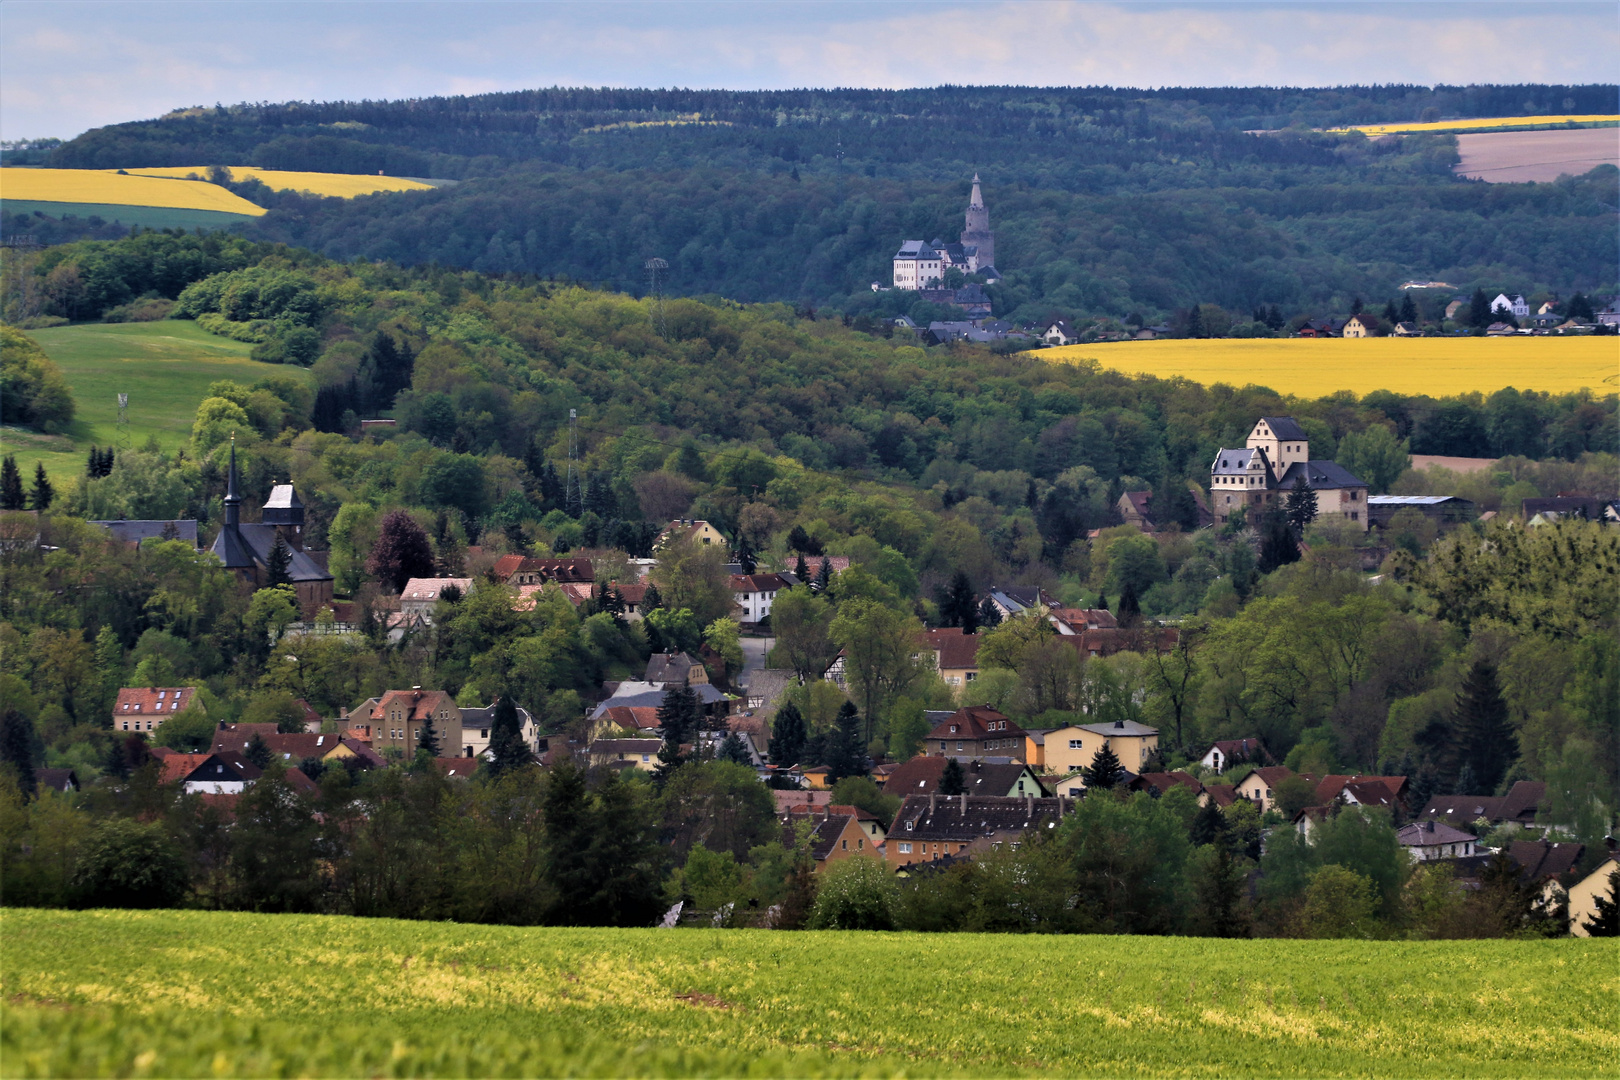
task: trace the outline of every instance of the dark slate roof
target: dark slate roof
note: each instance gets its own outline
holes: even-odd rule
[[[1265,423],[1275,438],[1284,441],[1308,441],[1308,436],[1300,425],[1292,417],[1275,417],[1263,416],[1258,418]]]
[[[987,795],[1003,796],[1014,795],[1018,780],[1022,777],[1034,782],[1029,784],[1030,793],[1044,798],[1047,794],[1028,766],[1020,762],[996,763],[964,759],[958,759],[963,769],[965,789],[970,796]],[[919,755],[899,765],[889,776],[884,785],[885,793],[899,796],[932,794],[937,792],[949,757],[936,755],[926,756]]]
[[[1158,729],[1131,721],[1116,721],[1108,724],[1075,725],[1082,730],[1111,737],[1139,737],[1154,736],[1158,735]]]
[[[258,565],[252,547],[248,544],[240,532],[241,526],[233,527],[228,525],[221,528],[220,532],[210,550],[226,568],[252,568]]]
[[[1212,475],[1248,475],[1251,459],[1262,452],[1249,448],[1222,448],[1218,453],[1211,467]]]
[[[692,668],[699,666],[699,662],[683,652],[655,653],[650,656],[645,670],[644,681],[651,682],[685,682]]]
[[[36,779],[40,788],[63,792],[79,789],[79,782],[75,771],[71,769],[40,768],[36,770]]]
[[[1061,798],[1025,798],[921,795],[907,797],[888,832],[890,839],[966,842],[1003,832],[1031,829],[1055,822],[1064,813],[1074,811],[1074,801]]]
[[[1577,843],[1551,843],[1543,841],[1515,841],[1510,843],[1507,853],[1521,868],[1522,875],[1525,879],[1536,882],[1563,876],[1573,870],[1584,853],[1584,845]]]
[[[1315,489],[1363,488],[1367,484],[1333,461],[1312,460],[1304,463],[1294,462],[1278,480],[1278,485],[1283,488],[1292,487],[1297,477],[1304,475],[1308,487]]]
[[[938,253],[926,242],[919,240],[915,241],[905,241],[895,258],[933,259],[938,258]]]
[[[212,550],[226,567],[243,568],[256,565],[261,568],[268,567],[269,556],[275,545],[276,531],[275,526],[263,524],[241,524],[233,528],[228,525],[221,528]],[[325,571],[305,553],[288,545],[289,559],[288,572],[292,582],[332,580],[332,575]]]
[[[137,544],[147,539],[162,538],[165,531],[172,526],[178,539],[188,541],[194,548],[198,543],[198,522],[194,520],[98,520],[89,523],[106,528],[116,540],[126,543]]]
[[[1410,847],[1472,842],[1476,839],[1472,834],[1459,830],[1444,823],[1425,820],[1410,823],[1402,827],[1397,834],[1399,844]]]

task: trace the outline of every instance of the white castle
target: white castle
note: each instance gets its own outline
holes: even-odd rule
[[[994,263],[994,232],[990,229],[988,212],[984,203],[979,175],[973,176],[971,197],[965,216],[965,228],[958,243],[946,244],[939,239],[933,241],[907,240],[893,258],[893,288],[904,290],[932,290],[944,288],[945,271],[955,268],[966,274],[984,274],[989,281],[999,280]]]

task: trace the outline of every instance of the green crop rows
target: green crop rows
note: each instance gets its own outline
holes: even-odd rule
[[[1620,971],[1613,942],[1587,940],[1402,943],[778,932],[530,929],[344,918],[177,912],[71,912],[7,909],[3,916],[1,1075],[12,1076],[121,1075],[930,1075],[1555,1076],[1612,1074],[1620,1039]]]

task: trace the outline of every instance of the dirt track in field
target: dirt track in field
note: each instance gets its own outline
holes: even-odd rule
[[[1499,183],[1552,181],[1562,174],[1579,175],[1603,163],[1620,165],[1620,127],[1461,134],[1457,136],[1461,162],[1455,168],[1457,175]]]

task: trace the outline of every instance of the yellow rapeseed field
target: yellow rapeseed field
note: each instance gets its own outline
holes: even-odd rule
[[[391,176],[267,170],[243,166],[231,166],[232,179],[240,182],[254,177],[273,189],[305,191],[318,195],[348,198],[383,191],[430,190],[432,186],[415,180]],[[183,178],[189,175],[206,176],[207,166],[199,167],[175,167],[129,169],[132,174],[146,177]]]
[[[261,217],[266,210],[216,185],[156,177],[125,175],[95,170],[0,168],[0,200],[123,205],[213,211]]]
[[[1620,390],[1620,336],[1552,337],[1513,336],[1500,338],[1240,339],[1192,339],[1076,345],[1038,351],[1032,355],[1053,362],[1096,362],[1108,369],[1163,378],[1182,377],[1202,384],[1263,385],[1283,394],[1312,398],[1348,389],[1360,396],[1377,389],[1439,397],[1476,391],[1488,394],[1504,387],[1566,393],[1587,387],[1600,394]]]
[[[1398,123],[1374,125],[1357,125],[1350,128],[1330,129],[1329,133],[1340,134],[1356,129],[1368,135],[1462,131],[1487,128],[1537,127],[1569,123],[1584,124],[1620,123],[1620,115],[1550,115],[1539,116],[1459,119],[1425,123]]]

